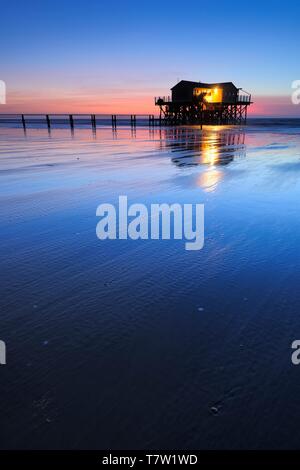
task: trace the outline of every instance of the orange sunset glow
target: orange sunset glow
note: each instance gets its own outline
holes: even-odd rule
[[[142,114],[157,113],[157,109],[154,104],[154,96],[160,93],[158,89],[136,91],[123,89],[123,90],[102,89],[89,91],[56,89],[22,91],[8,89],[7,102],[5,109],[5,113],[82,113],[109,114],[113,113],[118,114]],[[253,95],[254,104],[249,108],[249,116],[299,116],[299,112],[298,108],[292,104],[290,96],[271,96]],[[166,95],[171,92],[165,90]]]

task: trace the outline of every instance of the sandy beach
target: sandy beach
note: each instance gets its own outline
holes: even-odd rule
[[[254,121],[245,127],[208,127],[158,128],[138,127],[134,132],[128,127],[97,129],[96,135],[88,128],[79,128],[72,134],[69,128],[53,129],[50,135],[44,127],[27,129],[26,136],[21,128],[0,127],[1,298],[0,337],[6,339],[9,367],[2,368],[0,410],[1,448],[160,449],[300,448],[297,426],[300,416],[300,369],[291,364],[291,342],[300,337],[299,245],[300,223],[298,203],[300,196],[300,121]],[[198,252],[186,252],[182,240],[99,240],[96,236],[96,207],[103,202],[115,203],[120,194],[126,194],[131,202],[203,203],[205,207],[205,246]]]

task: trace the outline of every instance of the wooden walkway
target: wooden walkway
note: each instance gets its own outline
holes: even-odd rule
[[[88,126],[95,130],[98,126],[110,126],[115,129],[118,125],[127,125],[134,127],[138,125],[159,126],[168,124],[162,117],[157,117],[153,114],[147,115],[139,115],[135,114],[127,115],[115,115],[77,114],[4,114],[0,114],[0,126],[10,124],[20,126],[25,130],[29,127],[34,127],[38,125],[38,127],[44,126],[49,129],[62,126],[68,126],[73,130],[76,126],[83,127]]]

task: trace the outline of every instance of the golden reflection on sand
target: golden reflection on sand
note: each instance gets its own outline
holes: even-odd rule
[[[223,171],[218,168],[216,168],[212,167],[200,174],[197,182],[200,187],[205,191],[208,192],[213,192],[217,187],[223,178]]]

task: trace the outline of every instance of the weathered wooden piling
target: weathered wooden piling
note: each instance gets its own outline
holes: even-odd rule
[[[73,115],[70,114],[69,116],[70,126],[73,131],[74,128],[74,122]]]
[[[149,115],[149,126],[154,125],[155,121],[154,115]]]
[[[116,127],[117,123],[117,116],[116,115],[112,115],[112,127]]]
[[[50,118],[48,114],[46,115],[46,119],[48,130],[50,130],[51,126]]]
[[[95,129],[96,129],[96,117],[93,113],[91,116],[91,120],[92,128]]]
[[[136,115],[131,115],[131,126],[136,126]]]
[[[21,115],[22,123],[24,131],[26,131],[26,125],[25,118],[24,114]]]

